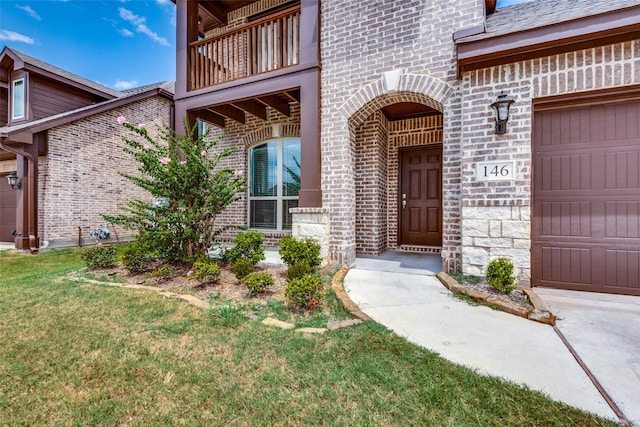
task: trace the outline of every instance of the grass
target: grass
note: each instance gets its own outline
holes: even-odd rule
[[[410,343],[372,321],[319,336],[304,336],[295,332],[269,328],[245,318],[243,308],[215,298],[216,308],[206,312],[179,301],[164,299],[156,294],[66,280],[64,276],[83,267],[77,249],[42,253],[36,256],[0,253],[0,425],[128,425],[324,425],[553,426],[601,426],[614,424],[553,401],[536,392],[494,378],[481,376]],[[293,315],[277,301],[249,309],[292,317],[299,325],[316,325],[322,321],[312,315]]]

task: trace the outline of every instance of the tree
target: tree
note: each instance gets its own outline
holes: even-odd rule
[[[150,193],[153,201],[131,200],[122,209],[125,213],[117,215],[102,215],[106,221],[121,225],[126,229],[137,231],[137,239],[157,251],[162,258],[187,262],[206,252],[224,230],[239,226],[228,225],[220,228],[215,225],[216,216],[232,203],[238,200],[247,186],[243,172],[219,167],[220,161],[237,151],[229,148],[212,153],[219,140],[208,140],[207,133],[198,136],[197,126],[190,128],[186,119],[184,125],[185,137],[170,129],[162,130],[157,141],[152,138],[143,125],[134,126],[119,116],[118,122],[139,136],[137,139],[124,138],[126,146],[123,150],[136,160],[139,174],[119,173],[124,177]]]

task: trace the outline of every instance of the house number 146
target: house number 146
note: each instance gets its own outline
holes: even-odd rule
[[[514,180],[514,162],[481,162],[476,165],[477,180],[481,181],[496,180]]]

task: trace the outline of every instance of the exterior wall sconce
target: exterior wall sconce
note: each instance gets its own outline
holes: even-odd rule
[[[496,117],[496,121],[495,134],[505,134],[507,127],[507,122],[509,118],[509,113],[511,105],[515,102],[514,98],[507,95],[503,91],[498,97],[496,101],[491,104],[491,107],[495,109]]]
[[[16,190],[20,189],[22,184],[21,180],[15,173],[11,172],[6,176],[8,183],[11,187],[12,189]]]

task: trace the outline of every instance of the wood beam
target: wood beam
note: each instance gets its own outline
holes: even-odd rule
[[[298,89],[293,89],[295,90],[291,90],[283,92],[283,94],[287,96],[291,101],[298,102],[299,104],[300,100],[300,90]]]
[[[193,112],[194,116],[199,119],[207,122],[213,125],[223,128],[225,127],[225,118],[218,114],[208,110],[202,109]]]
[[[267,112],[266,108],[263,104],[253,100],[247,100],[243,101],[232,102],[234,106],[265,121],[267,120]]]
[[[284,115],[289,117],[291,113],[290,110],[290,106],[287,102],[283,101],[275,95],[270,95],[257,98],[259,101],[272,108]]]
[[[207,108],[208,110],[240,123],[245,124],[247,119],[243,110],[234,106],[230,104],[224,104],[222,105],[213,106]]]
[[[224,8],[221,7],[214,1],[201,0],[199,3],[203,10],[207,13],[218,22],[223,25],[227,23],[227,14]]]

